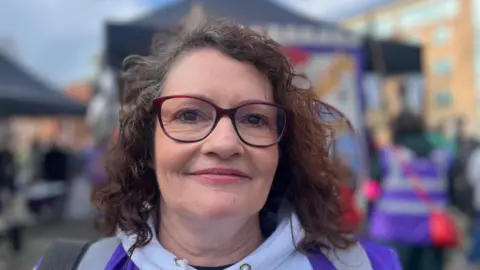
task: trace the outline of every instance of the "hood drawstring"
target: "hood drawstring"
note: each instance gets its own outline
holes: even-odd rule
[[[183,259],[177,258],[175,258],[174,261],[176,266],[177,266],[183,270],[188,270],[189,266],[187,261]]]
[[[187,261],[183,259],[177,258],[176,259],[175,257],[174,262],[176,266],[180,267],[181,270],[188,270],[189,266]],[[128,255],[127,260],[126,260],[122,269],[122,270],[126,270],[128,265],[131,261],[131,258],[133,254],[134,250],[131,251],[133,252],[129,252]],[[245,270],[250,270],[250,268],[246,268]]]
[[[175,265],[179,267],[182,270],[188,270],[189,266],[187,261],[183,259],[179,258],[175,258],[174,261]],[[131,257],[134,251],[133,249],[132,252],[129,252],[127,259],[122,270],[126,270],[128,265],[131,260]],[[240,266],[239,270],[252,270],[252,268],[249,264],[245,263],[244,263]]]
[[[175,264],[183,270],[188,270],[189,266],[187,261],[183,259],[177,258],[174,259]],[[249,264],[245,263],[240,266],[239,270],[252,270],[252,268]]]
[[[249,264],[245,263],[240,266],[240,270],[252,270],[252,268]]]

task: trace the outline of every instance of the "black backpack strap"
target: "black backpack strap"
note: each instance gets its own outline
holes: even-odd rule
[[[52,246],[50,246],[43,257],[41,262],[37,270],[76,270],[83,256],[88,249],[91,243],[84,241],[72,240],[68,240],[56,240]]]

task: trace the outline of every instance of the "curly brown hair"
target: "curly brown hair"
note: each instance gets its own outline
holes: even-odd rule
[[[292,83],[295,76],[294,68],[282,52],[282,48],[277,42],[254,31],[229,20],[211,20],[192,30],[174,31],[153,42],[151,56],[129,56],[124,63],[124,102],[120,111],[120,129],[119,136],[108,155],[106,166],[110,183],[93,197],[103,217],[104,228],[107,234],[114,234],[118,229],[124,232],[137,234],[137,239],[134,247],[144,246],[151,240],[154,234],[147,224],[147,219],[157,208],[160,194],[153,165],[153,142],[157,118],[151,101],[160,95],[170,67],[183,54],[189,51],[207,47],[216,49],[236,60],[251,64],[266,75],[274,91],[275,102],[289,109],[294,117],[287,123],[286,133],[279,145],[281,155],[272,186],[265,205],[262,211],[276,211],[281,200],[286,198],[294,209],[306,233],[305,237],[297,249],[302,252],[332,247],[339,248],[347,248],[352,241],[342,230],[342,214],[339,196],[340,173],[339,166],[328,154],[329,137],[333,133],[328,125],[319,121],[317,112],[314,105],[315,95],[311,89],[300,89]]]

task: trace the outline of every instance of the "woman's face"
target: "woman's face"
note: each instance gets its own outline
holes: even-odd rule
[[[240,218],[254,215],[263,207],[272,184],[279,157],[278,146],[262,148],[254,147],[244,144],[237,135],[229,117],[222,117],[213,131],[202,141],[191,143],[179,143],[167,137],[157,121],[155,140],[155,167],[162,198],[162,207],[181,215],[186,215],[205,219]],[[201,97],[222,108],[232,108],[249,101],[274,102],[272,89],[266,77],[251,65],[237,61],[214,49],[204,48],[186,54],[177,61],[169,71],[162,96],[185,95]],[[234,170],[244,173],[244,176],[227,175]]]

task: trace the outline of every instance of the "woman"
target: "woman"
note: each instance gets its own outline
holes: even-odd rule
[[[228,21],[212,21],[187,32],[180,32],[162,43],[154,44],[154,53],[148,57],[133,56],[126,60],[126,103],[120,112],[120,134],[108,160],[109,185],[95,198],[105,219],[106,230],[117,237],[95,243],[87,250],[78,269],[210,269],[373,269],[400,269],[394,252],[371,243],[359,244],[341,230],[341,214],[338,193],[339,178],[337,167],[328,156],[327,136],[329,132],[327,124],[318,122],[313,104],[313,91],[297,89],[292,83],[293,69],[276,42],[251,30]]]
[[[404,269],[413,270],[443,270],[445,265],[444,248],[436,244],[432,236],[429,220],[432,209],[430,204],[434,205],[438,210],[445,211],[449,203],[449,186],[451,186],[452,170],[452,158],[447,150],[433,147],[426,135],[423,119],[419,116],[409,112],[403,112],[392,121],[393,146],[383,146],[379,152],[379,163],[381,174],[382,195],[376,203],[371,217],[370,234],[374,239],[392,244],[398,253]]]

